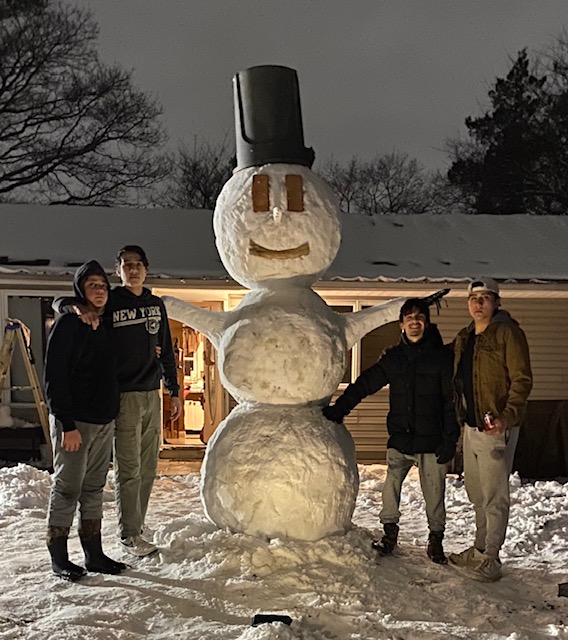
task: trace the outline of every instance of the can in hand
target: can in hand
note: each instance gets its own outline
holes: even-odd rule
[[[484,414],[484,418],[485,430],[491,430],[496,427],[494,422],[495,418],[494,414],[490,411]]]

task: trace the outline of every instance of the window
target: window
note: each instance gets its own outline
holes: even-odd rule
[[[49,331],[53,323],[54,313],[51,307],[53,297],[27,296],[8,296],[8,317],[19,320],[29,328],[31,337],[31,350],[35,363],[36,371],[41,382],[43,375],[43,367]],[[28,387],[29,383],[25,366],[17,349],[16,354],[11,364],[10,373],[11,385],[16,387],[21,386]],[[28,403],[33,402],[33,396],[31,391],[26,389],[14,389],[11,393],[10,403]]]

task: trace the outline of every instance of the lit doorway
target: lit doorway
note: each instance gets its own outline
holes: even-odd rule
[[[169,396],[164,392],[164,413],[162,449],[203,449],[215,430],[227,413],[227,395],[220,382],[217,367],[217,353],[213,346],[205,336],[175,320],[169,320],[175,350],[182,405],[182,415],[175,421],[170,420],[169,407]],[[208,302],[195,305],[212,310],[222,311],[223,306],[222,302]]]

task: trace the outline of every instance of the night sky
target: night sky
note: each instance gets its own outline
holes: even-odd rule
[[[547,50],[568,22],[567,0],[486,0],[473,2],[458,0],[317,0],[161,0],[65,0],[91,9],[100,27],[100,55],[103,62],[117,62],[134,72],[135,83],[156,96],[163,106],[172,147],[181,141],[192,145],[195,140],[215,143],[233,135],[232,78],[236,71],[261,64],[279,64],[295,68],[299,75],[306,145],[316,150],[316,165],[332,156],[342,163],[355,155],[364,160],[396,149],[407,153],[431,169],[447,167],[444,139],[465,133],[464,117],[478,115],[496,75],[505,75],[518,51],[526,46],[530,52]]]

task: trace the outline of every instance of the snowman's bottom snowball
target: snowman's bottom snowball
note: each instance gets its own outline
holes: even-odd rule
[[[353,439],[345,427],[328,421],[317,407],[275,406],[244,404],[237,407],[221,424],[208,444],[202,467],[201,495],[206,514],[219,527],[249,534],[312,541],[334,534],[346,532],[350,527],[358,490],[359,480]]]

